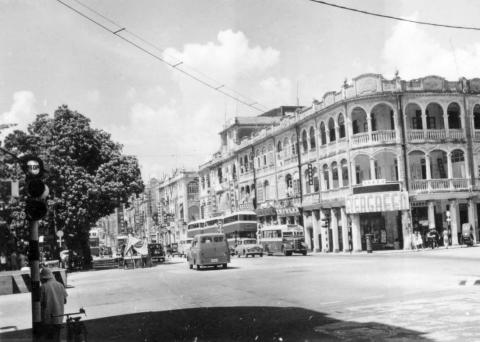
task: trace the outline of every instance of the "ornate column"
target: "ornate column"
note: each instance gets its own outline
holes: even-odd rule
[[[429,228],[435,228],[435,202],[433,201],[428,201],[428,216]]]
[[[372,180],[376,179],[375,164],[375,159],[372,157],[370,157],[370,179]]]
[[[348,220],[345,207],[341,207],[340,209],[341,219],[342,230],[343,250],[345,252],[350,252],[349,244],[348,227]]]
[[[338,226],[337,211],[336,209],[332,209],[330,210],[331,220],[332,236],[333,242],[333,252],[338,253],[340,249],[339,248],[339,235]]]
[[[319,217],[319,212],[315,210],[313,211],[312,212],[312,217],[313,233],[313,237],[314,251],[316,252],[320,252],[320,245],[319,240],[320,234],[319,221],[318,223]]]
[[[361,252],[362,250],[361,240],[360,219],[360,215],[358,214],[351,214],[352,230],[352,237],[353,251],[356,252]]]
[[[403,239],[403,249],[406,250],[411,250],[412,248],[412,228],[409,215],[409,210],[405,210],[401,212],[402,231]]]
[[[459,208],[457,199],[453,199],[449,201],[450,207],[449,212],[450,210],[450,216],[451,220],[450,224],[451,236],[451,240],[452,246],[456,246],[459,244],[458,239],[458,231],[460,219],[459,214]]]
[[[471,223],[474,231],[474,241],[476,244],[478,240],[477,236],[478,230],[478,226],[477,221],[478,223],[478,219],[477,207],[475,201],[472,199],[468,199],[468,222]]]
[[[329,228],[328,226],[326,227],[322,227],[320,228],[322,236],[322,251],[326,253],[328,253],[330,248],[330,244],[328,232]],[[320,222],[324,222],[325,220],[325,212],[322,210],[319,211],[320,215]]]

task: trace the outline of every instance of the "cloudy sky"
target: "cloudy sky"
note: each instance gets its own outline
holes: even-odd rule
[[[182,61],[180,67],[212,84],[224,85],[261,109],[297,104],[297,94],[300,105],[310,105],[313,98],[321,98],[326,91],[339,90],[344,80],[369,72],[380,73],[391,79],[396,69],[402,78],[409,79],[433,74],[455,80],[461,77],[480,77],[480,31],[428,27],[363,15],[317,4],[306,0],[76,0],[61,0],[112,30],[125,27],[119,34],[172,64]],[[53,113],[58,106],[65,104],[92,119],[92,125],[110,132],[115,140],[124,144],[124,153],[138,155],[144,178],[158,176],[177,167],[196,168],[219,148],[219,133],[226,119],[236,116],[257,115],[261,112],[237,102],[195,81],[103,29],[54,0],[0,0],[0,123],[17,123],[23,128],[39,113]],[[480,4],[474,1],[418,0],[414,1],[346,0],[330,0],[337,4],[395,16],[452,25],[477,26]]]

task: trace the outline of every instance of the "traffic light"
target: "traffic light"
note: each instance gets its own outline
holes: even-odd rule
[[[328,229],[329,228],[330,220],[330,213],[328,212],[324,212],[324,215],[322,219],[321,217],[321,227],[324,228]]]
[[[45,171],[43,161],[38,157],[31,155],[27,155],[21,158],[21,167],[26,176],[25,181],[26,185],[25,187],[28,197],[27,195],[25,210],[26,215],[29,220],[34,221],[42,219],[47,213],[47,206],[46,199],[49,193],[49,189],[44,182],[43,178]]]

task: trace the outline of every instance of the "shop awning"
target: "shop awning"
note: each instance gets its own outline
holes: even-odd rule
[[[280,216],[299,216],[300,214],[299,209],[296,207],[290,207],[288,208],[280,208],[276,209],[277,215]]]
[[[256,210],[256,212],[257,216],[261,217],[268,216],[274,216],[277,214],[276,209],[272,207],[267,207],[269,208],[260,208]]]

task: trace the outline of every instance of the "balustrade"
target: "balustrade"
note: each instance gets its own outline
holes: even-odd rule
[[[373,131],[372,134],[372,141],[375,142],[379,142],[383,143],[390,142],[394,142],[396,138],[396,134],[395,130],[381,130],[377,131]]]
[[[417,129],[413,129],[408,131],[407,132],[407,137],[408,141],[421,141],[425,140],[425,133],[423,130]]]
[[[431,140],[437,140],[446,139],[446,130],[444,129],[428,129],[424,132],[426,132],[426,139]]]
[[[449,132],[449,138],[452,139],[458,140],[465,139],[465,134],[463,129],[450,129]]]
[[[352,144],[355,146],[361,145],[368,144],[370,140],[369,138],[369,134],[368,132],[366,133],[362,133],[354,134],[352,137]]]
[[[470,189],[470,180],[466,178],[458,178],[454,179],[432,179],[428,180],[424,179],[418,180],[420,179],[410,180],[410,190],[419,193],[428,193],[441,191],[462,190],[466,190]],[[480,180],[477,185],[480,189]]]
[[[472,138],[476,141],[480,141],[480,129],[475,129],[474,132],[474,138]]]

